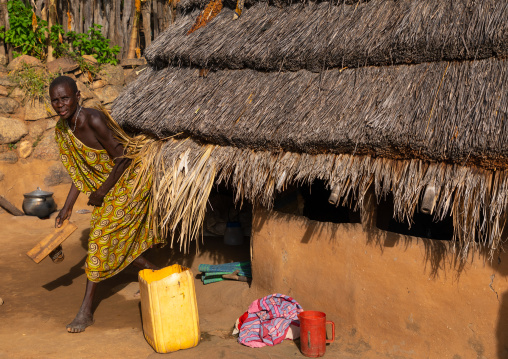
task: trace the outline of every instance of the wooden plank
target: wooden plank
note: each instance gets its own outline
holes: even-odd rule
[[[66,220],[61,227],[56,229],[42,240],[34,247],[26,254],[36,263],[39,263],[52,251],[56,248],[66,239],[77,229],[76,225]]]
[[[0,206],[6,210],[6,211],[15,216],[23,216],[24,214],[23,212],[13,205],[6,199],[2,196],[0,194]]]

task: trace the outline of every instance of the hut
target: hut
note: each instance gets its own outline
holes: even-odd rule
[[[128,131],[148,133],[161,141],[150,152],[160,224],[184,246],[197,234],[210,190],[217,183],[226,183],[234,189],[237,202],[248,201],[254,205],[251,242],[254,287],[269,292],[282,292],[293,296],[307,309],[323,310],[337,323],[338,343],[345,351],[362,358],[388,357],[405,358],[451,357],[456,358],[508,357],[508,258],[502,250],[508,195],[508,1],[444,0],[256,1],[180,0],[175,23],[145,51],[148,66],[114,103],[112,114]],[[329,219],[334,208],[342,209],[340,220]]]

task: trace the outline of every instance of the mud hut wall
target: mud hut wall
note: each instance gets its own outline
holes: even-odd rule
[[[314,222],[303,217],[268,211],[258,207],[254,212],[253,228],[251,241],[252,251],[253,286],[261,295],[278,292],[292,296],[307,310],[325,311],[328,320],[333,320],[336,325],[336,344],[346,351],[367,358],[385,356],[420,358],[436,357],[455,357],[468,358],[477,357],[478,353],[487,358],[506,357],[507,353],[504,344],[508,338],[507,314],[508,292],[508,256],[504,252],[490,264],[478,258],[461,266],[454,261],[454,255],[444,249],[444,243],[386,232],[365,224],[340,224]]]

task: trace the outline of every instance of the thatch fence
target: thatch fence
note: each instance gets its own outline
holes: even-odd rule
[[[244,199],[270,207],[276,192],[291,184],[309,183],[322,178],[331,189],[336,187],[345,198],[349,194],[357,195],[359,208],[368,187],[373,185],[378,196],[393,193],[395,208],[394,217],[410,222],[428,185],[437,187],[436,221],[451,213],[454,223],[454,244],[465,257],[469,250],[488,246],[492,255],[502,244],[508,197],[508,61],[508,1],[400,1],[372,0],[367,2],[275,4],[250,2],[239,20],[233,20],[233,10],[226,8],[206,26],[188,35],[203,3],[196,1],[182,1],[179,5],[182,16],[146,50],[146,57],[151,66],[115,101],[112,115],[130,131],[148,133],[158,138],[176,136],[162,146],[153,163],[161,192],[174,190],[162,184],[166,177],[198,173],[207,181],[227,182],[235,187],[238,201]],[[171,215],[171,206],[179,200],[175,196],[161,216]]]

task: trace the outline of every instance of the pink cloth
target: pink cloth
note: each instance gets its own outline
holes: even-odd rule
[[[287,337],[295,338],[297,334],[297,330],[293,330],[289,333],[290,327],[299,328],[298,314],[303,311],[302,307],[291,297],[280,294],[273,294],[257,300],[249,306],[247,318],[243,322],[240,327],[239,342],[250,347],[262,347],[267,345],[272,346],[281,342]]]

